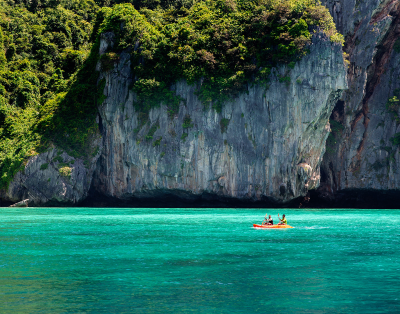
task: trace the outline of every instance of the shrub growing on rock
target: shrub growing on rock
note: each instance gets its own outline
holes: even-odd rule
[[[60,175],[64,177],[71,177],[72,172],[72,168],[71,168],[67,166],[60,168],[59,171]]]

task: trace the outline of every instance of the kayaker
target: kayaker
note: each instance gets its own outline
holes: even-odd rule
[[[277,224],[280,225],[286,225],[287,223],[287,221],[285,217],[285,215],[284,213],[281,220],[279,217],[279,213],[278,215],[278,219],[281,221]]]
[[[268,220],[267,218],[267,214],[266,214],[263,222],[262,225],[273,225],[273,218],[272,220],[271,216],[270,214]]]

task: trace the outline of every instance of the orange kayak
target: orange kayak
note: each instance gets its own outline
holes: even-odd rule
[[[288,225],[263,225],[253,224],[253,227],[256,228],[261,228],[272,229],[289,228],[293,228],[292,226]]]

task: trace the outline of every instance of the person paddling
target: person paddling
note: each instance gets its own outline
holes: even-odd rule
[[[284,213],[281,220],[278,213],[278,219],[281,221],[277,224],[280,225],[287,225],[287,221],[285,217],[285,215]]]
[[[273,218],[272,220],[271,216],[270,214],[268,219],[267,220],[267,215],[266,213],[263,223],[262,221],[262,225],[273,225]]]
[[[268,224],[267,214],[266,214],[262,223],[262,225],[264,225]]]

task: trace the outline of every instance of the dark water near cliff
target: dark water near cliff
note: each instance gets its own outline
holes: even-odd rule
[[[265,210],[227,209],[151,209],[36,208],[18,209],[2,208],[0,215],[0,313],[242,313],[265,312],[298,313],[400,313],[400,210],[285,210],[289,223],[296,229],[276,230],[254,230],[251,224],[260,222],[265,214]],[[267,210],[276,219],[278,210]]]

